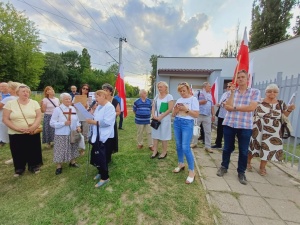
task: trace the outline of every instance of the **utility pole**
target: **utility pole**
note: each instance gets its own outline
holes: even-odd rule
[[[124,38],[119,38],[119,70],[120,72],[120,67],[122,64],[122,45],[123,41],[126,42],[127,42],[126,38],[122,37]]]

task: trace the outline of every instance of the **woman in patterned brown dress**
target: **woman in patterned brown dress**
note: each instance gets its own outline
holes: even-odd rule
[[[281,161],[283,158],[283,144],[281,130],[281,117],[282,113],[287,117],[295,108],[294,104],[288,106],[282,101],[277,99],[279,89],[276,84],[271,84],[266,87],[265,93],[265,97],[258,105],[254,114],[254,122],[252,135],[249,147],[247,168],[250,172],[252,170],[251,161],[253,157],[261,157],[260,169],[259,173],[263,176],[266,175],[266,167],[267,161],[271,160],[276,161]]]

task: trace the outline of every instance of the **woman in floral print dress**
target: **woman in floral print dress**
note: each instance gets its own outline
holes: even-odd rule
[[[264,99],[258,105],[254,114],[254,122],[252,134],[250,141],[248,156],[248,160],[247,169],[251,171],[252,170],[251,161],[252,157],[260,157],[261,161],[260,166],[260,175],[266,175],[266,168],[267,161],[271,160],[276,161],[281,161],[283,158],[283,144],[281,130],[281,116],[283,112],[287,117],[295,108],[294,104],[288,106],[282,101],[277,99],[279,89],[276,84],[271,84],[267,86],[265,91],[266,95]]]

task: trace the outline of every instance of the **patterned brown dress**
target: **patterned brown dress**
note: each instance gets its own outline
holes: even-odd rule
[[[259,157],[263,160],[268,161],[266,160],[281,161],[283,158],[283,144],[281,130],[281,107],[285,111],[287,107],[283,101],[278,101],[277,103],[271,104],[264,102],[259,103],[256,110],[254,114],[254,121],[252,135],[249,146],[249,150],[248,154],[254,157]]]

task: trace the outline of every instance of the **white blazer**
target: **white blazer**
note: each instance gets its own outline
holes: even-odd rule
[[[104,106],[98,105],[94,112],[94,120],[98,121],[99,123],[99,131],[100,139],[99,139],[102,143],[106,142],[108,138],[113,138],[114,136],[114,127],[116,116],[116,114],[114,106],[109,102],[107,102]],[[96,140],[97,134],[97,126],[92,124],[91,129],[92,133],[91,134],[92,136],[91,141],[93,144]]]

